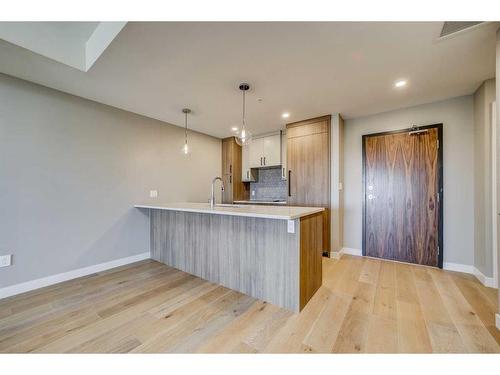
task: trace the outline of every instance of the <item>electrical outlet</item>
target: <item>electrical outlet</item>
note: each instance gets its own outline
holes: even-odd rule
[[[12,262],[12,255],[10,254],[8,255],[4,255],[0,256],[0,267],[4,267],[11,266]]]
[[[157,198],[158,196],[158,191],[156,190],[150,190],[150,198]]]

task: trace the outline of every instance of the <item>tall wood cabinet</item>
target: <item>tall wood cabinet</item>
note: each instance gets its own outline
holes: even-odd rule
[[[243,200],[248,199],[249,195],[248,187],[242,181],[242,147],[237,144],[234,137],[230,137],[222,140],[222,178],[224,182],[225,190],[224,190],[222,202],[231,204],[236,200]]]
[[[330,115],[288,124],[286,132],[287,138],[288,204],[294,206],[305,206],[322,207],[326,209],[323,215],[323,251],[330,253],[330,201],[331,197],[330,184],[330,132],[331,116]]]

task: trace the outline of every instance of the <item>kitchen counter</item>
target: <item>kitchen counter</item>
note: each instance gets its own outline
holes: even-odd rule
[[[141,204],[134,205],[137,208],[141,208],[163,210],[188,212],[199,213],[223,215],[251,217],[273,219],[288,220],[292,220],[324,211],[323,207],[306,207],[284,206],[246,205],[217,205],[212,209],[208,203],[193,203],[189,202],[177,203],[160,203],[155,201],[151,201]]]
[[[234,201],[234,204],[238,204],[255,205],[272,205],[283,206],[287,205],[287,202],[285,201],[275,201],[257,200],[241,200],[237,201]]]
[[[303,308],[322,284],[323,219],[323,208],[309,207],[243,205],[218,205],[211,209],[208,203],[162,203],[151,200],[149,202],[135,205],[136,209],[149,209],[151,241],[150,245],[151,257],[155,260],[199,277],[296,312]]]

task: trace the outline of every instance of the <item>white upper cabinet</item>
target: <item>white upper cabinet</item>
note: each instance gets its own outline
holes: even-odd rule
[[[279,134],[267,136],[263,138],[263,166],[277,166],[281,165],[281,135]]]
[[[254,138],[250,144],[249,147],[249,167],[252,168],[259,168],[263,166],[264,166],[263,161],[263,157],[264,157],[263,153],[264,147],[264,138]]]
[[[242,180],[247,182],[250,181],[255,181],[255,174],[252,173],[252,169],[266,167],[272,167],[279,166],[286,162],[286,154],[283,154],[283,149],[282,142],[285,142],[286,147],[286,137],[282,137],[281,132],[281,133],[264,136],[254,138],[250,144],[242,147]]]

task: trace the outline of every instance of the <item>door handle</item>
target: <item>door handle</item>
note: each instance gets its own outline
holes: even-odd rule
[[[291,197],[291,170],[289,170],[288,173],[288,196]]]

